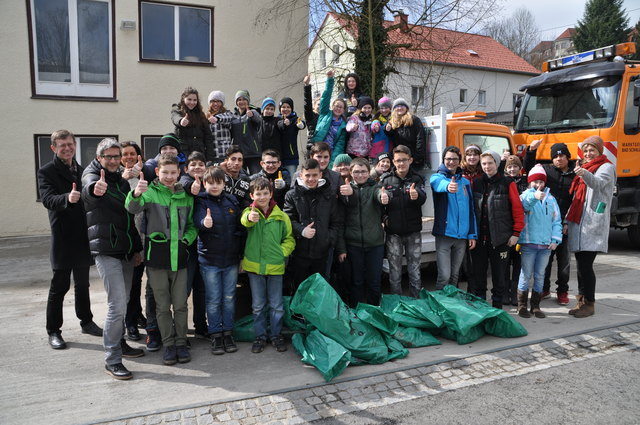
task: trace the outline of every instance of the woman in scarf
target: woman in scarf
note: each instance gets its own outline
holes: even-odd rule
[[[584,164],[579,162],[574,170],[576,175],[569,189],[573,199],[565,220],[568,226],[568,244],[569,251],[574,253],[576,259],[579,293],[576,297],[577,305],[568,312],[575,317],[580,318],[591,316],[594,312],[596,278],[593,268],[593,263],[598,252],[607,252],[610,220],[610,207],[616,179],[616,173],[615,166],[603,155],[604,145],[603,139],[598,136],[590,136],[578,145],[582,151]]]

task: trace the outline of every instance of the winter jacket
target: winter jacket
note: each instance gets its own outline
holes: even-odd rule
[[[185,173],[180,177],[179,182],[180,183],[187,194],[193,196],[191,192],[191,188],[195,180],[190,174]],[[206,192],[205,186],[203,180],[202,182],[202,178],[200,178],[201,187],[200,188],[200,192],[198,193],[202,193]]]
[[[426,145],[426,135],[424,127],[421,121],[417,116],[413,116],[413,121],[411,126],[402,126],[390,131],[384,130],[391,142],[391,144],[394,148],[400,145],[405,145],[410,149],[413,157],[412,167],[420,168],[424,165],[427,154]]]
[[[155,157],[147,160],[144,165],[142,170],[146,181],[150,182],[155,180],[157,176],[155,170],[157,166],[161,154],[159,152]],[[186,162],[186,158],[183,153],[179,153],[178,155],[180,174],[183,175],[185,174]]]
[[[240,208],[244,208],[250,204],[251,200],[249,192],[250,179],[244,169],[241,169],[238,177],[234,178],[228,173],[225,170],[225,191],[230,194],[236,197],[240,205]]]
[[[171,110],[171,120],[174,126],[174,133],[180,140],[180,150],[187,158],[194,150],[203,153],[208,161],[215,159],[215,150],[213,142],[213,136],[209,124],[205,122],[201,123],[191,123],[186,127],[182,127],[180,122],[184,116],[179,105],[173,104]]]
[[[273,185],[274,180],[278,178],[280,172],[285,183],[284,188],[280,189],[276,189],[274,186],[273,198],[278,205],[282,209],[284,206],[284,198],[286,194],[291,188],[291,176],[289,172],[286,168],[281,167],[278,171],[272,174],[268,174],[262,169],[257,173],[250,176],[250,180],[253,181],[259,177],[263,177],[268,179]]]
[[[282,139],[282,132],[279,126],[279,118],[275,116],[263,116],[261,121],[260,134],[260,139],[262,143],[262,151],[270,149],[274,150],[282,155],[283,146]]]
[[[341,196],[340,198],[345,208],[344,229],[344,241],[348,245],[364,248],[380,246],[384,244],[384,231],[382,225],[382,216],[383,208],[380,202],[380,189],[373,180],[369,179],[364,183],[360,185],[352,181],[353,194],[349,196]]]
[[[282,150],[280,151],[282,156],[282,161],[285,165],[296,164],[299,159],[298,146],[298,132],[306,127],[305,121],[300,119],[294,111],[287,117],[290,121],[290,125],[284,125],[284,117],[280,116],[278,123],[278,126],[282,135]],[[298,121],[300,121],[301,128],[298,127]]]
[[[193,219],[194,225],[199,229],[197,248],[199,264],[223,268],[239,264],[241,257],[241,245],[244,240],[244,229],[240,224],[241,209],[235,197],[223,191],[220,196],[213,196],[205,192],[199,194],[195,199]],[[214,225],[209,229],[203,225],[203,221],[207,214],[209,208]]]
[[[548,245],[552,243],[558,244],[562,243],[562,219],[558,205],[549,188],[544,188],[545,198],[541,201],[535,198],[536,189],[530,188],[520,195],[524,212],[524,225],[517,243],[524,244]]]
[[[433,174],[430,179],[431,188],[433,192],[434,214],[434,222],[432,232],[433,236],[445,236],[457,239],[466,239],[468,240],[477,239],[477,231],[472,191],[470,182],[462,176],[460,167],[453,175],[442,163],[437,173]],[[458,189],[456,193],[452,193],[448,192],[448,186],[451,182],[454,176],[458,185]]]
[[[314,143],[323,141],[327,142],[326,138],[330,130],[333,119],[333,113],[331,110],[331,97],[335,81],[334,78],[328,78],[326,82],[326,86],[320,101],[319,114],[314,134],[311,142]],[[331,148],[332,153],[329,168],[331,167],[334,160],[337,155],[344,153],[346,137],[346,121],[343,117],[332,142],[328,142]]]
[[[370,155],[372,135],[371,130],[371,121],[370,119],[363,121],[362,117],[354,114],[349,119],[347,123],[346,129],[350,136],[347,145],[346,152],[351,155],[368,158]]]
[[[303,94],[304,92],[304,116],[307,127],[308,142],[310,142],[313,138],[319,114],[313,111],[313,105],[312,92],[311,85],[304,85]]]
[[[607,252],[610,221],[610,214],[611,204],[616,178],[615,164],[603,163],[594,174],[586,171],[582,177],[587,187],[582,216],[579,224],[568,221],[568,247],[571,252],[588,251]],[[604,206],[604,212],[595,212],[601,202]]]
[[[146,233],[144,252],[144,259],[147,266],[160,269],[167,269],[175,271],[186,267],[188,258],[188,248],[196,239],[198,232],[193,223],[193,197],[187,195],[182,186],[178,182],[174,187],[174,191],[154,180],[154,182],[150,183],[147,191],[137,198],[133,196],[134,191],[130,192],[126,200],[126,207],[128,211],[134,214],[145,211]]]
[[[209,125],[213,140],[215,158],[213,162],[221,161],[225,158],[228,148],[232,145],[231,126],[234,116],[231,111],[227,111],[215,115],[218,121],[214,124],[210,123]]]
[[[48,211],[49,220],[51,229],[51,238],[50,261],[53,270],[70,269],[77,267],[88,267],[93,264],[89,248],[85,208],[82,198],[76,203],[68,203],[68,196],[74,182],[78,191],[82,191],[82,184],[81,177],[84,169],[73,159],[73,171],[54,154],[53,160],[39,169],[37,173],[39,194],[43,205]]]
[[[369,158],[375,158],[379,154],[385,152],[391,152],[392,149],[388,135],[385,133],[384,128],[388,122],[388,117],[380,115],[372,122],[372,144],[371,149],[369,153]],[[374,127],[378,127],[378,131],[373,131]]]
[[[515,183],[519,194],[521,194],[525,192],[525,191],[529,189],[529,186],[527,176],[520,175],[515,177],[505,175],[506,178],[509,179]]]
[[[142,245],[140,237],[136,228],[134,215],[127,212],[125,208],[125,200],[130,190],[129,184],[118,171],[112,173],[102,167],[98,160],[94,159],[83,172],[82,181],[82,197],[86,209],[89,244],[92,255],[106,255],[122,259],[131,259],[133,254],[142,250]],[[105,170],[105,180],[108,186],[106,193],[102,196],[95,196],[93,192],[95,184],[101,177],[101,170]]]
[[[245,271],[261,275],[283,275],[285,270],[285,259],[290,256],[295,247],[296,242],[292,234],[292,225],[288,216],[276,205],[272,203],[270,213],[266,216],[259,208],[255,209],[260,215],[260,219],[256,224],[247,220],[252,208],[246,207],[241,216],[241,224],[247,228],[247,236],[242,263],[242,267]]]
[[[251,118],[247,118],[246,111],[242,115],[239,110],[235,107],[234,117],[232,121],[231,130],[233,144],[239,146],[245,159],[252,158],[257,158],[261,157],[262,150],[262,143],[260,137],[260,133],[262,118],[258,111],[254,110]]]
[[[403,178],[397,175],[395,168],[381,176],[379,186],[384,187],[389,197],[389,202],[384,209],[387,216],[385,227],[388,234],[406,235],[422,231],[422,211],[421,207],[425,202],[427,198],[422,177],[410,168],[406,176]],[[412,184],[415,184],[415,188],[418,193],[418,198],[415,200],[411,200],[409,192]]]

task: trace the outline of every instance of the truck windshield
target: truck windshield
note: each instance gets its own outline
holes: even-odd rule
[[[552,86],[531,89],[527,91],[515,128],[516,132],[545,133],[551,133],[588,128],[595,128],[610,127],[615,117],[617,103],[621,85],[621,78],[617,76],[606,76],[587,80],[571,82]]]
[[[506,150],[510,151],[509,141],[506,137],[494,136],[475,134],[464,134],[464,146],[465,148],[471,144],[475,144],[479,146],[482,152],[487,150],[491,150],[496,152],[500,154]]]

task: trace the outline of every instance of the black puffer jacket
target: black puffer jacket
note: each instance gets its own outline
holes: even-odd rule
[[[572,195],[568,192],[575,175],[574,169],[575,165],[574,161],[569,161],[567,172],[563,172],[551,163],[544,164],[542,165],[547,175],[546,185],[550,190],[551,194],[556,198],[563,220],[567,213],[572,201]],[[536,162],[536,154],[537,150],[532,151],[527,148],[524,159],[524,167],[527,173],[532,169]]]
[[[421,207],[426,200],[426,195],[423,178],[411,169],[404,178],[399,177],[396,173],[394,168],[390,171],[382,175],[380,181],[380,186],[385,188],[386,193],[389,195],[389,203],[385,208],[387,218],[385,224],[386,231],[390,234],[406,235],[412,233],[422,231],[422,214]],[[411,185],[414,184],[419,197],[415,200],[411,200],[409,193]]]
[[[82,179],[82,198],[85,204],[90,251],[92,255],[107,255],[122,259],[131,257],[134,253],[142,251],[142,243],[134,222],[134,215],[125,210],[125,200],[130,189],[129,183],[117,172],[111,173],[102,167],[98,160],[94,159],[83,172]],[[108,186],[107,191],[103,196],[98,197],[93,194],[93,190],[96,183],[100,178],[100,172],[104,169],[105,173],[105,180]]]
[[[208,161],[213,161],[216,157],[215,148],[213,142],[213,136],[208,122],[196,123],[191,123],[186,127],[181,127],[180,122],[184,116],[180,109],[179,105],[173,104],[171,110],[171,120],[174,126],[174,133],[180,140],[180,150],[187,158],[194,150],[203,153]]]
[[[262,142],[262,151],[270,149],[276,150],[282,157],[283,152],[282,133],[279,124],[279,118],[275,116],[263,116],[260,129],[260,139]]]
[[[385,131],[391,142],[391,144],[394,148],[400,145],[406,145],[411,151],[413,159],[412,167],[419,168],[423,166],[427,157],[426,144],[426,135],[425,130],[420,118],[413,116],[413,121],[411,126],[404,126],[387,131],[385,127]]]

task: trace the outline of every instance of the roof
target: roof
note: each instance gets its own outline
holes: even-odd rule
[[[554,43],[553,41],[542,41],[536,45],[531,51],[530,53],[540,52],[544,52],[544,51],[552,48]]]
[[[522,73],[537,75],[541,72],[500,43],[488,36],[467,33],[418,25],[408,24],[409,31],[403,31],[399,28],[392,29],[388,33],[390,43],[412,47],[399,47],[396,58],[400,59],[432,62],[440,64],[476,68],[482,68],[507,72]],[[334,13],[329,13],[325,20],[330,16],[338,22],[351,36],[356,37],[357,29],[345,19]],[[386,29],[395,24],[393,21],[383,21]]]
[[[573,36],[576,32],[575,28],[568,28],[560,34],[555,40],[558,40],[572,38]]]

